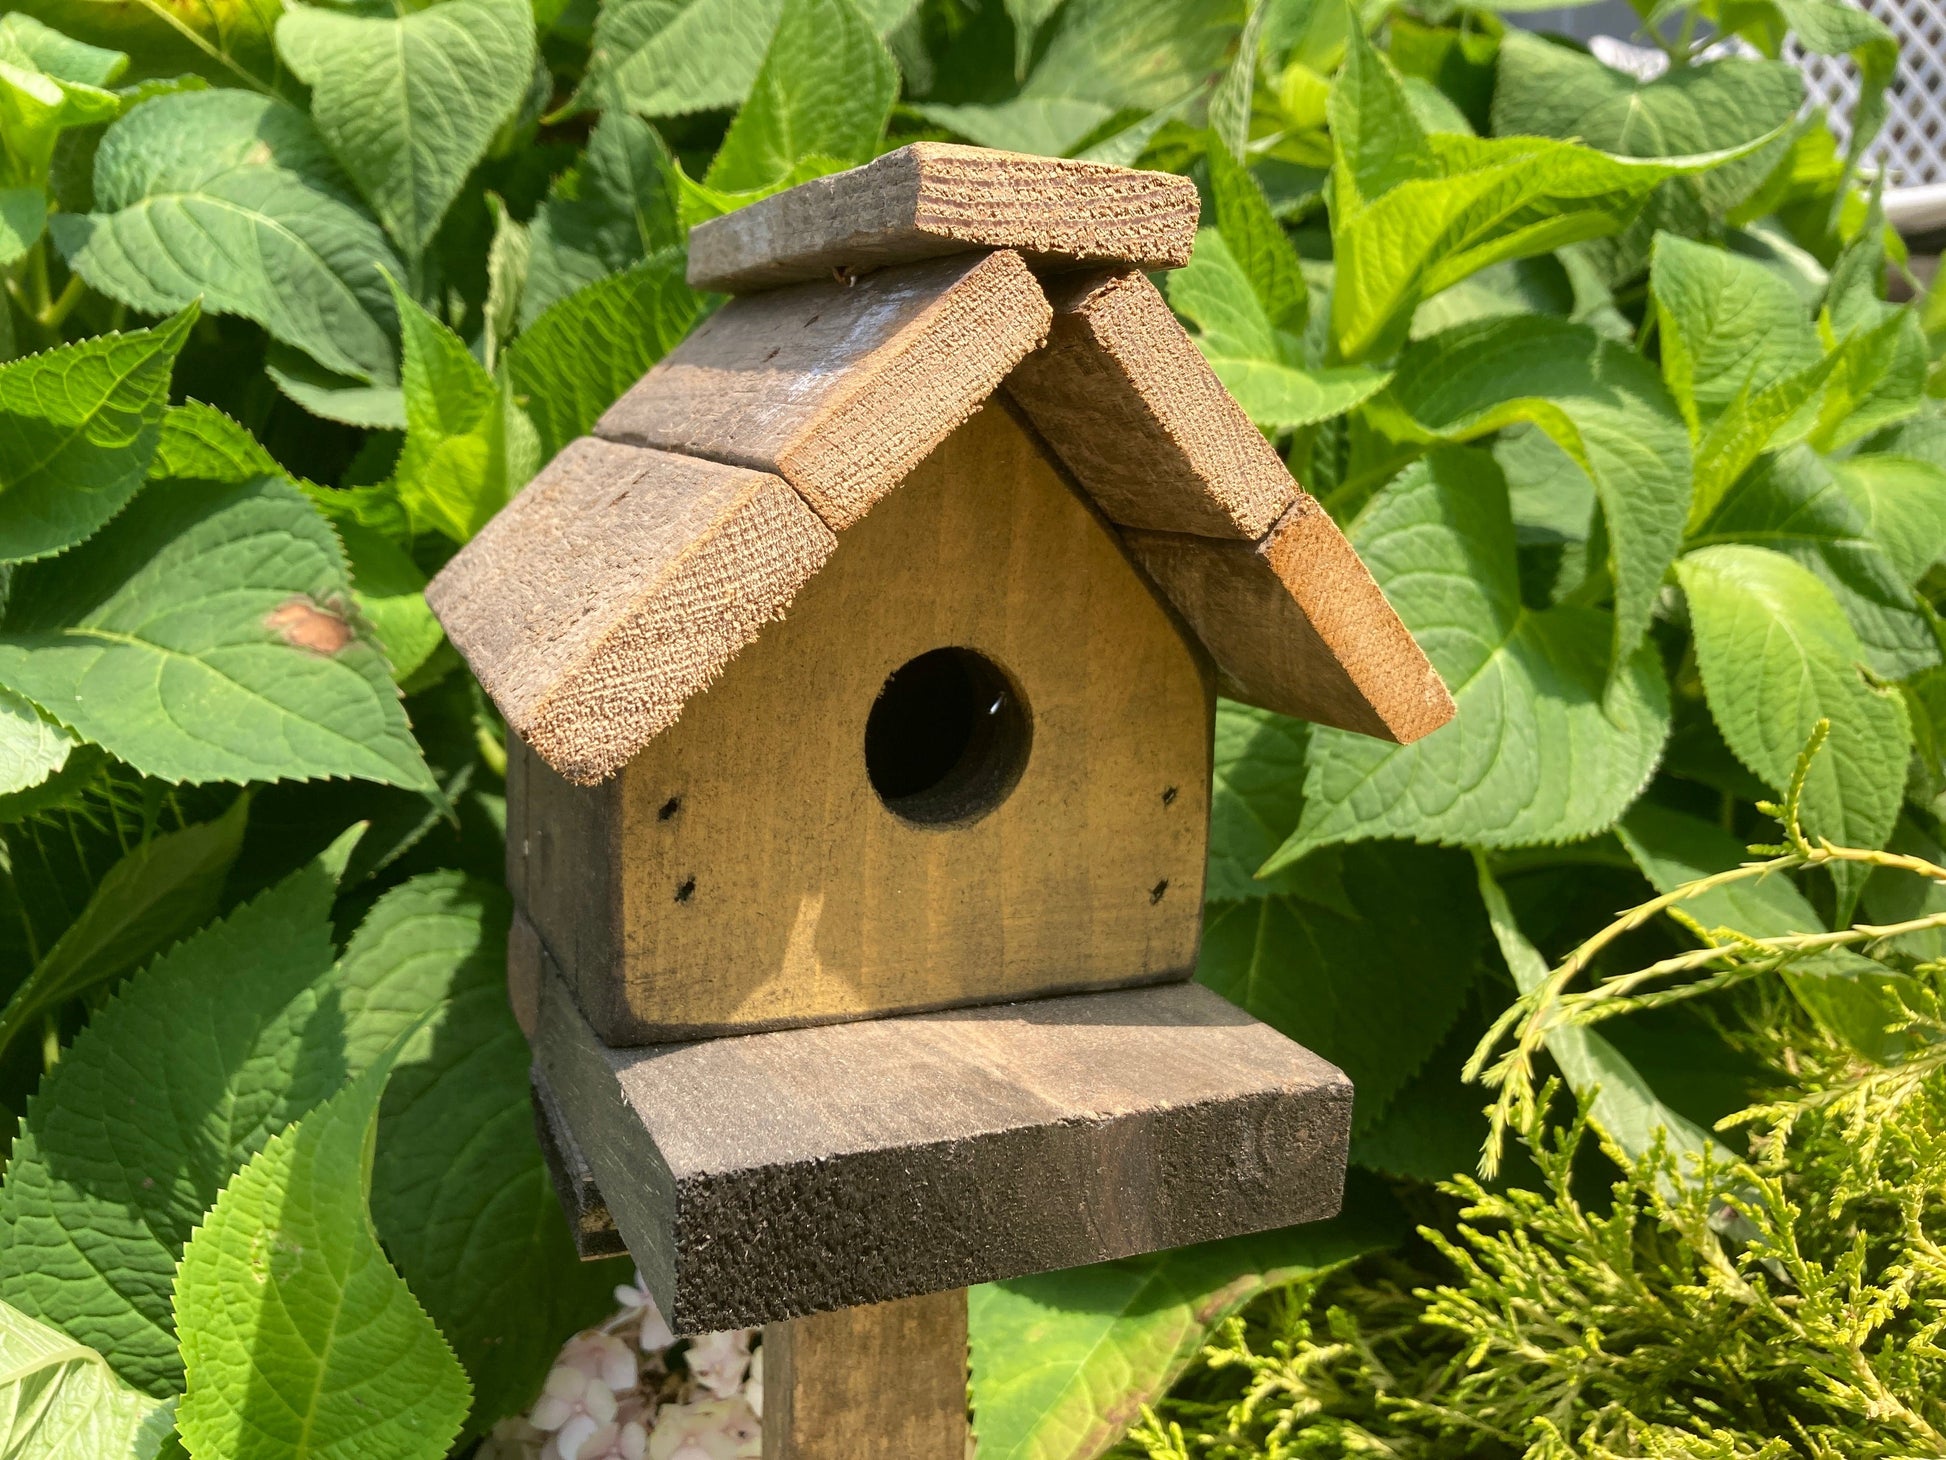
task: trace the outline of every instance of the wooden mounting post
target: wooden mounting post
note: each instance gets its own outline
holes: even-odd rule
[[[962,1460],[967,1453],[967,1290],[956,1289],[903,1300],[839,1310],[766,1325],[763,1338],[764,1390],[762,1454],[765,1460]]]

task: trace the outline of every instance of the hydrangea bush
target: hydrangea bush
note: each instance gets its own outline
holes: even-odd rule
[[[1929,948],[1850,932],[1930,916],[1946,769],[1946,670],[1937,615],[1946,532],[1946,435],[1935,396],[1946,311],[1920,298],[1861,163],[1897,53],[1884,27],[1840,0],[1640,0],[1646,63],[1510,29],[1489,0],[445,0],[431,4],[25,0],[0,18],[0,1079],[9,1155],[0,1194],[0,1409],[18,1453],[66,1458],[748,1454],[761,1409],[760,1349],[736,1334],[671,1341],[612,1264],[578,1264],[531,1133],[526,1048],[504,1000],[504,731],[424,605],[426,576],[717,303],[683,282],[688,229],[775,190],[925,136],[1187,172],[1206,205],[1194,261],[1163,284],[1211,366],[1348,534],[1455,694],[1456,723],[1404,748],[1221,705],[1202,980],[1347,1069],[1359,1088],[1347,1215],[1334,1222],[974,1290],[972,1400],[983,1460],[1086,1460],[1139,1433],[1155,1453],[1286,1454],[1311,1391],[1284,1379],[1284,1407],[1218,1392],[1278,1345],[1356,1398],[1342,1444],[1413,1454],[1386,1375],[1445,1373],[1437,1343],[1397,1360],[1390,1329],[1474,1314],[1463,1351],[1514,1452],[1581,1444],[1583,1417],[1508,1335],[1584,1323],[1566,1286],[1528,1284],[1518,1325],[1486,1318],[1525,1269],[1464,1256],[1471,1231],[1574,1270],[1619,1211],[1731,1286],[1787,1262],[1780,1233],[1828,1179],[1884,1192],[1835,1145],[1781,1178],[1727,1112],[1809,1098],[1882,1065],[1924,1092]],[[1937,1301],[1893,1270],[1936,1234],[1934,1207],[1847,1206],[1870,1291]],[[1594,1196],[1498,1132],[1556,1151],[1541,1096],[1551,1075],[1572,1084],[1616,1167]],[[1862,85],[1851,146],[1841,151],[1784,51],[1847,55]],[[1780,830],[1763,803],[1792,793],[1791,865],[1668,902],[1613,930],[1611,911],[1731,869]],[[1730,1172],[1747,1221],[1703,1238],[1658,1162]],[[1601,978],[1666,965],[1703,989],[1594,1026]],[[1628,1391],[1641,1431],[1596,1430],[1615,1453],[1648,1453],[1680,1381],[1664,1372]],[[1375,1262],[1413,1275],[1336,1326],[1305,1295],[1377,1290]],[[1833,1454],[1812,1409],[1788,1409],[1779,1444]],[[1725,1409],[1693,1452],[1737,1454],[1751,1423]],[[1490,1139],[1507,1148],[1494,1186],[1453,1187]],[[1811,1377],[1841,1328],[1781,1348]],[[1757,950],[1787,958],[1747,985],[1716,987]],[[1530,1429],[1514,1393],[1542,1394],[1557,1437]],[[1465,1374],[1403,1397],[1453,1409]],[[1759,982],[1789,1002],[1745,1009]]]

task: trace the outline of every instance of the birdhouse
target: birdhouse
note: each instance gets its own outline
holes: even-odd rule
[[[1199,201],[1185,178],[922,142],[704,224],[691,235],[690,283],[734,296],[545,468],[436,578],[427,596],[509,726],[510,989],[531,1038],[562,1177],[584,1213],[604,1210],[679,1332],[747,1326],[1322,1217],[1339,1202],[1352,1091],[1340,1072],[1191,982],[1200,937],[1215,695],[1402,742],[1451,717],[1446,691],[1338,530],[1228,396],[1145,274],[1188,261]]]

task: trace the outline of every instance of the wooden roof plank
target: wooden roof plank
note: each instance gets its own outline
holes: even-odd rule
[[[762,472],[584,437],[569,445],[437,575],[426,591],[430,605],[514,732],[570,781],[592,785],[616,771],[649,739],[675,721],[689,697],[703,689],[766,622],[778,617],[835,546],[835,536],[782,479]]]
[[[1024,360],[1007,381],[1007,390],[1112,522],[1141,529],[1256,541],[1297,501],[1298,490],[1281,458],[1224,388],[1152,283],[1138,270],[1092,271],[1048,284],[1054,315],[1048,345]]]
[[[1256,544],[1125,529],[1123,541],[1206,647],[1218,667],[1218,692],[1234,699],[1311,721],[1403,744],[1419,739],[1452,719],[1454,706],[1444,684],[1336,524],[1307,494]]]
[[[1084,161],[1033,156],[940,142],[918,142],[891,152],[861,167],[806,182],[701,225],[691,233],[687,279],[695,288],[742,293],[829,276],[835,268],[858,272],[978,249],[1013,249],[1041,268],[1088,263],[1123,263],[1147,270],[1179,267],[1190,258],[1199,209],[1196,189],[1187,178]]]
[[[599,419],[596,436],[772,472],[790,483],[835,532],[856,521],[983,403],[1008,372],[1045,339],[1051,311],[1036,281],[1016,254],[1001,252],[912,264],[847,283],[828,279],[733,301],[701,326]]]

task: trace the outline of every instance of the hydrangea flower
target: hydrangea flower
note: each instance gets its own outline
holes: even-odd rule
[[[691,1340],[685,1358],[690,1375],[705,1389],[719,1399],[727,1399],[738,1394],[743,1385],[751,1357],[751,1330],[731,1330],[701,1335]]]
[[[684,1405],[668,1405],[660,1412],[648,1443],[647,1460],[757,1460],[761,1455],[761,1423],[742,1397],[704,1400]]]
[[[621,1310],[616,1322],[623,1325],[639,1323],[639,1347],[646,1352],[661,1351],[673,1345],[676,1337],[661,1314],[638,1268],[632,1283],[616,1286],[614,1296]]]

